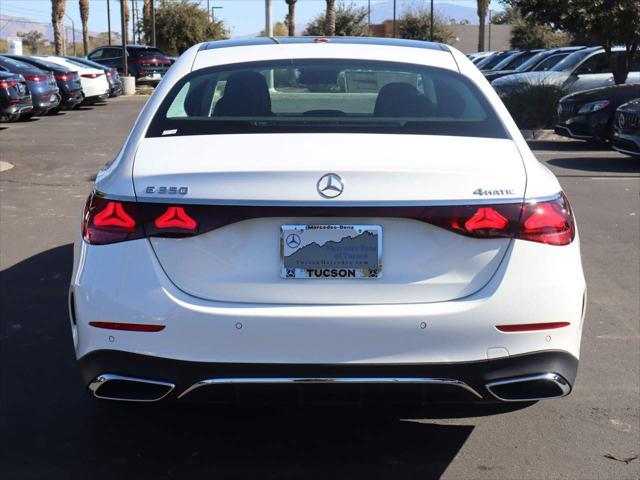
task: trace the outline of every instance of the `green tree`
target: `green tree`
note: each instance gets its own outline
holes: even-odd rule
[[[430,11],[425,7],[418,8],[405,11],[402,16],[398,19],[398,25],[397,25],[399,36],[406,39],[429,40],[431,37],[431,31],[430,26],[431,20]],[[451,43],[455,38],[455,32],[449,23],[448,25],[445,20],[434,13],[434,41],[444,43]]]
[[[568,45],[571,41],[571,37],[565,33],[556,31],[548,25],[540,24],[535,23],[522,18],[518,18],[513,23],[510,40],[511,48],[520,49],[553,48]]]
[[[277,22],[273,24],[273,35],[276,36],[287,36],[288,32],[288,29],[285,23],[286,22]],[[259,36],[266,36],[266,34],[265,30],[261,30]]]
[[[577,43],[601,45],[607,53],[614,77],[615,83],[620,84],[626,81],[630,68],[636,57],[640,46],[640,1],[636,0],[502,0],[504,4],[518,9],[526,19],[536,23],[548,25],[553,29],[563,31],[571,35]],[[619,62],[612,52],[613,45],[624,45],[625,50]]]
[[[44,36],[41,32],[34,30],[25,33],[23,32],[18,32],[17,36],[21,38],[25,46],[26,46],[30,49],[30,53],[34,54],[38,53],[38,48],[43,44]]]
[[[165,0],[156,10],[155,14],[156,22],[156,40],[157,46],[169,54],[180,54],[195,44],[209,40],[228,38],[228,31],[222,19],[210,23],[208,12],[192,0]],[[150,38],[151,25],[150,19],[144,18],[145,38]]]
[[[520,14],[516,8],[510,6],[506,6],[505,10],[497,13],[493,14],[491,19],[491,23],[495,25],[509,25],[514,24],[517,20],[521,18]]]
[[[334,36],[367,36],[367,9],[357,7],[352,3],[346,4],[342,1],[337,7],[335,14],[335,29]],[[321,13],[314,18],[307,26],[303,34],[311,36],[325,36],[325,23],[326,13]]]

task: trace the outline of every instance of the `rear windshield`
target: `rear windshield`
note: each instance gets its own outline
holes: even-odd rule
[[[128,51],[129,55],[135,58],[144,59],[153,58],[164,57],[164,53],[158,49],[154,48],[143,48],[145,49],[137,48],[129,48]]]
[[[237,64],[199,70],[188,75],[175,85],[164,100],[151,123],[147,137],[245,133],[320,132],[423,134],[498,138],[508,138],[506,131],[489,103],[472,82],[458,73],[442,69],[411,64],[349,60],[288,60]]]

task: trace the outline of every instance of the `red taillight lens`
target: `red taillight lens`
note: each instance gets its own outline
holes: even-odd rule
[[[73,75],[71,74],[54,74],[54,78],[58,80],[67,81],[71,81],[73,77]]]
[[[112,77],[112,73],[108,71],[104,73],[106,74],[105,75],[108,77]]]
[[[9,80],[10,81],[0,81],[0,88],[8,89],[9,88],[18,84],[18,82]]]
[[[90,74],[81,74],[80,76],[84,78],[93,79],[97,78],[103,75],[101,74],[103,73],[92,73]]]
[[[129,215],[125,211],[122,203],[114,201],[109,201],[104,209],[97,214],[93,219],[93,222],[96,227],[103,228],[114,228],[132,231],[135,229],[136,223],[134,219]]]
[[[159,229],[180,229],[192,231],[197,228],[197,222],[186,213],[184,207],[168,207],[166,212],[155,220],[154,225]]]
[[[141,224],[135,220],[135,204],[114,201],[105,199],[92,194],[88,199],[83,216],[83,237],[88,243],[97,244],[105,244],[140,238],[144,238],[144,231]]]
[[[503,230],[508,226],[509,222],[506,218],[493,208],[489,207],[480,207],[472,217],[464,223],[466,231],[473,232],[479,230]]]
[[[575,237],[575,226],[570,206],[568,200],[563,193],[561,196],[554,200],[546,202],[526,204],[523,208],[522,219],[522,227],[516,238],[554,245],[566,245],[572,242]]]
[[[46,76],[38,75],[26,75],[24,76],[25,80],[35,82],[42,82],[47,80],[47,78]]]

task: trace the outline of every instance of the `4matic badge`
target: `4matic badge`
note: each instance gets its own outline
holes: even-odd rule
[[[475,190],[472,194],[482,196],[501,196],[514,195],[515,193],[513,189],[485,189],[479,188]]]

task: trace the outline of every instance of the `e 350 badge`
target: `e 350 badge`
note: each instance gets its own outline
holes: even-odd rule
[[[148,186],[145,192],[148,194],[173,194],[186,195],[188,192],[188,187],[166,186],[162,186],[158,187],[154,186]]]

